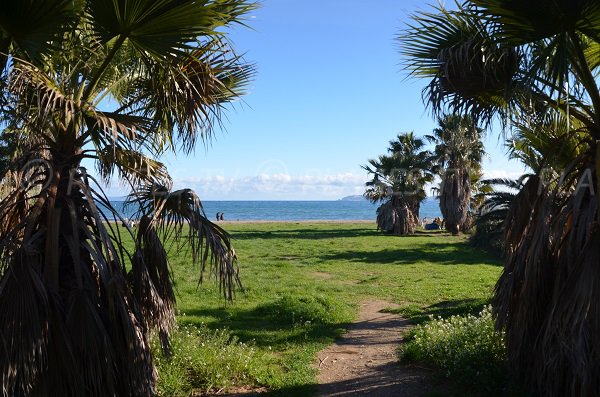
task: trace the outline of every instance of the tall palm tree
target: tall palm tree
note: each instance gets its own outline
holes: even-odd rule
[[[455,235],[465,228],[468,218],[472,196],[472,180],[474,176],[478,178],[481,173],[481,163],[484,152],[483,145],[481,141],[482,129],[477,126],[473,119],[467,116],[453,115],[446,115],[438,119],[438,127],[434,129],[433,134],[425,137],[435,145],[431,158],[432,164],[432,171],[441,177],[441,181],[439,193],[440,203],[440,209],[445,221],[446,229]]]
[[[254,5],[244,0],[53,0],[15,1],[1,0],[0,9],[1,120],[18,134],[18,154],[11,164],[16,180],[8,196],[0,201],[0,375],[3,396],[152,396],[156,375],[149,347],[149,335],[156,334],[168,351],[168,335],[175,315],[175,301],[165,246],[166,239],[179,241],[204,273],[208,268],[218,278],[225,298],[230,298],[238,281],[234,253],[227,233],[206,218],[199,198],[190,190],[173,191],[170,175],[158,158],[169,151],[191,151],[199,140],[207,140],[220,125],[222,109],[240,96],[253,73],[253,67],[244,63],[229,44],[225,27],[241,22]],[[95,164],[102,181],[116,175],[131,191],[130,202],[138,208],[140,223],[136,231],[119,228],[111,219],[120,217],[101,190],[103,185],[82,167],[83,159]],[[123,243],[124,235],[136,242],[130,253]]]
[[[600,166],[600,92],[596,78],[600,68],[600,3],[593,0],[572,1],[558,0],[548,3],[501,0],[470,0],[453,12],[440,7],[433,11],[416,15],[413,24],[402,36],[403,48],[411,74],[429,79],[425,94],[435,112],[443,108],[469,113],[489,121],[498,114],[502,120],[515,118],[525,124],[540,109],[550,108],[564,119],[567,132],[555,140],[555,151],[568,160],[568,166],[546,176],[542,168],[529,178],[511,206],[506,222],[511,225],[505,232],[506,265],[496,288],[494,301],[500,327],[505,328],[509,359],[520,379],[538,394],[550,396],[576,395],[587,396],[600,395],[600,307],[597,303],[600,298],[600,240],[598,191]],[[552,163],[545,156],[540,163]]]
[[[377,212],[377,220],[378,226],[381,230],[401,235],[406,234],[413,234],[418,223],[421,202],[426,198],[425,185],[432,180],[432,175],[427,171],[429,152],[424,150],[425,142],[411,132],[398,135],[396,140],[390,141],[389,155],[382,155],[377,159],[370,159],[369,164],[362,167],[374,178],[366,184],[367,188],[363,196],[375,203],[382,203]]]

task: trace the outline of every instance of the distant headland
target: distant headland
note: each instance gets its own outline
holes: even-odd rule
[[[367,200],[364,196],[360,195],[350,195],[352,196],[347,196],[340,199],[339,201],[363,201]]]

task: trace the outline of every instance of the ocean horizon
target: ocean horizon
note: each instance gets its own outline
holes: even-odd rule
[[[372,204],[366,200],[354,201],[336,200],[329,201],[291,200],[287,201],[277,200],[269,201],[265,200],[247,201],[216,201],[208,200],[202,202],[207,217],[215,221],[217,212],[223,213],[225,221],[315,221],[319,220],[332,221],[343,221],[376,220],[376,210],[380,204]],[[442,217],[439,208],[439,201],[434,197],[429,197],[421,204],[420,218],[429,218]],[[123,218],[131,218],[135,216],[133,209],[124,207],[124,200],[111,200],[112,204]]]

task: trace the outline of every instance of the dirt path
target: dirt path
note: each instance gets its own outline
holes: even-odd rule
[[[393,307],[390,303],[379,301],[369,301],[361,305],[359,320],[351,326],[347,333],[333,345],[320,352],[318,356],[319,373],[318,380],[319,384],[317,396],[365,396],[400,397],[420,397],[428,390],[425,371],[399,365],[396,350],[401,340],[403,331],[407,329],[408,323],[398,315],[380,312],[385,308]]]

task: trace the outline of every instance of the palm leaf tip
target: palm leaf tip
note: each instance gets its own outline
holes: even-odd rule
[[[410,76],[429,79],[429,84],[423,89],[423,99],[436,116],[446,111],[458,113],[469,112],[482,119],[489,119],[494,112],[506,104],[506,91],[513,85],[513,79],[518,72],[522,56],[513,47],[499,44],[494,40],[488,27],[469,6],[457,4],[457,10],[450,11],[440,5],[431,12],[422,12],[412,16],[413,22],[398,36],[404,65]]]
[[[199,282],[203,282],[204,274],[208,271],[218,283],[223,296],[228,300],[232,300],[236,289],[243,288],[239,276],[239,269],[237,265],[237,257],[231,243],[230,235],[219,226],[211,222],[206,215],[199,197],[190,189],[171,191],[167,187],[155,185],[130,196],[129,200],[136,203],[140,209],[139,218],[148,220],[148,226],[145,230],[155,229],[163,241],[169,241],[179,250],[188,250],[194,262],[200,264],[200,271]],[[140,228],[140,233],[145,229]]]

